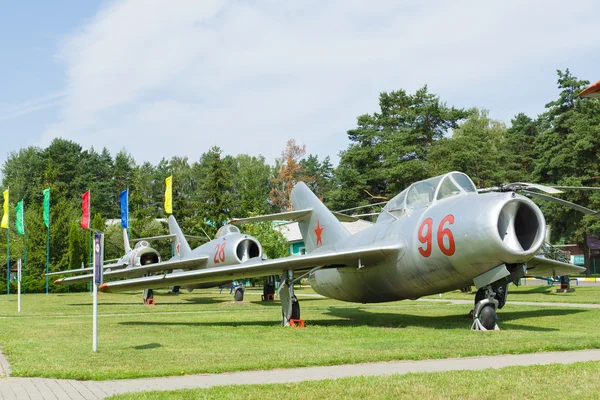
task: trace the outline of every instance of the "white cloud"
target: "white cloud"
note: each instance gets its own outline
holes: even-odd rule
[[[61,109],[61,122],[45,130],[40,144],[46,146],[56,135],[72,139],[86,146],[107,147],[114,152],[126,147],[140,163],[180,154],[195,160],[213,144],[230,154],[244,153],[278,157],[288,137],[307,145],[307,152],[335,156],[349,144],[345,131],[354,127],[356,115],[376,110],[378,92],[404,88],[411,92],[426,83],[448,103],[468,107],[471,101],[485,98],[485,92],[502,95],[503,82],[519,81],[519,76],[535,76],[542,68],[552,72],[573,55],[598,50],[596,17],[588,11],[597,3],[588,1],[565,3],[543,1],[531,2],[507,1],[493,4],[477,1],[438,2],[398,1],[305,1],[301,2],[192,0],[169,1],[129,0],[110,3],[65,43],[59,56],[65,64],[67,80],[66,97]],[[517,102],[524,111],[531,108],[521,94],[505,93],[511,111]],[[529,83],[547,87],[554,82]]]

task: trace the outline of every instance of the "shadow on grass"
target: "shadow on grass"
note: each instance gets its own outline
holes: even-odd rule
[[[384,328],[396,328],[421,327],[433,329],[462,329],[470,327],[472,319],[463,314],[436,316],[425,316],[397,313],[373,313],[362,309],[336,308],[332,307],[327,310],[326,314],[335,317],[334,319],[311,319],[306,322],[311,326],[334,327],[355,327],[364,326]],[[513,321],[530,318],[549,317],[557,317],[580,313],[587,310],[571,309],[540,309],[542,310],[503,312],[499,313],[499,325],[502,329],[513,330],[546,332],[560,330],[556,328],[533,326],[527,326],[513,323]],[[172,322],[132,321],[120,322],[121,325],[130,326],[213,326],[228,327],[251,326],[275,326],[280,323],[276,319],[267,321],[235,321],[203,322]]]
[[[162,347],[162,345],[158,343],[149,343],[149,344],[134,346],[132,346],[133,349],[138,350],[142,350],[153,349]]]
[[[228,302],[229,300],[210,298],[199,297],[193,298],[186,298],[179,302],[160,301],[162,296],[155,296],[156,306],[165,305],[179,305],[183,306],[190,305],[207,305]],[[99,305],[102,307],[119,306],[125,306],[130,305],[132,306],[143,305],[142,298],[140,294],[140,298],[138,303],[130,302],[104,302],[100,301]],[[67,306],[90,306],[91,302],[89,303],[77,303],[67,304]]]
[[[558,288],[555,286],[556,287],[548,286],[539,286],[537,287],[533,287],[527,290],[523,290],[515,291],[511,293],[509,291],[509,296],[512,294],[543,294],[547,295],[554,294],[551,290]]]

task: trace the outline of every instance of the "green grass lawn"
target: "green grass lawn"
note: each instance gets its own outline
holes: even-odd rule
[[[568,365],[556,365],[521,367],[512,367],[479,371],[457,371],[437,373],[425,373],[376,377],[364,377],[282,384],[262,385],[246,385],[226,386],[202,389],[138,393],[110,397],[111,400],[143,399],[147,400],[170,399],[182,400],[201,399],[288,399],[338,399],[343,398],[366,399],[516,399],[576,398],[581,399],[597,399],[600,392],[600,362],[588,362]]]
[[[555,284],[554,286],[542,285],[526,285],[516,286],[511,284],[508,288],[508,301],[539,302],[568,303],[577,303],[600,304],[600,286],[575,286],[574,281],[571,287],[575,289],[575,292],[569,293],[555,293],[560,286]],[[428,298],[457,299],[473,300],[476,292],[468,293],[463,293],[457,290],[452,292],[444,293],[441,297],[438,295],[428,296]]]
[[[520,306],[506,306],[500,313],[502,332],[470,332],[471,320],[466,316],[471,306],[409,301],[369,305],[344,303],[330,299],[300,296],[302,315],[308,325],[306,329],[280,328],[281,309],[278,302],[260,303],[260,292],[248,291],[244,303],[234,303],[230,295],[213,290],[175,295],[157,295],[158,306],[143,306],[140,294],[104,294],[100,295],[99,350],[95,355],[91,350],[91,296],[87,293],[51,295],[29,294],[23,297],[23,314],[16,314],[16,296],[0,296],[0,344],[15,376],[31,376],[84,379],[109,379],[337,364],[390,360],[439,358],[593,348],[600,348],[600,336],[591,334],[600,328],[600,309],[586,309]],[[309,289],[300,289],[298,295],[314,293]]]

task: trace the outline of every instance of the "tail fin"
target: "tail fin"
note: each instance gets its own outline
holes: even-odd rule
[[[124,248],[125,254],[129,253],[132,250],[130,246],[128,234],[126,227],[125,229],[124,227],[123,232]]]
[[[306,248],[307,252],[312,252],[313,250],[322,246],[332,245],[341,240],[351,235],[348,231],[333,214],[303,182],[299,182],[292,191],[291,195],[291,199],[294,209],[312,209],[311,213],[299,220],[299,226]]]
[[[169,233],[176,235],[174,244],[175,244],[174,254],[180,258],[184,258],[188,256],[192,251],[185,237],[175,219],[173,215],[170,215],[168,219]]]

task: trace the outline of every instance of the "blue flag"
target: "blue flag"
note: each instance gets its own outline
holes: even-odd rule
[[[121,222],[122,228],[127,229],[128,227],[129,212],[128,207],[128,189],[123,191],[120,194],[121,216]]]

